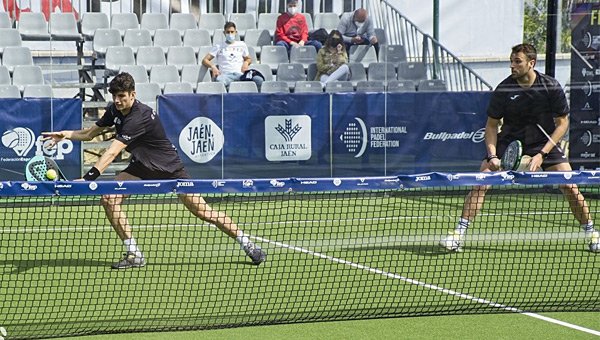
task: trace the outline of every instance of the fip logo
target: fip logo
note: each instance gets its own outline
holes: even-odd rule
[[[5,131],[2,136],[2,144],[6,147],[11,149],[20,157],[26,156],[35,144],[36,148],[35,155],[40,156],[55,156],[55,159],[60,160],[65,159],[64,155],[69,154],[73,149],[73,143],[69,140],[63,140],[57,143],[56,147],[50,149],[46,147],[50,141],[44,143],[40,140],[44,137],[40,136],[36,138],[32,130],[26,127],[17,127],[13,129]]]
[[[11,130],[5,131],[2,136],[2,144],[6,147],[11,149],[20,157],[26,155],[30,151],[34,144],[34,134],[32,130],[28,128],[18,127]]]

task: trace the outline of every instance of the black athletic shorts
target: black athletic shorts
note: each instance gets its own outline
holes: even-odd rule
[[[191,179],[191,178],[184,168],[182,168],[174,172],[152,171],[148,169],[138,162],[132,162],[122,171],[132,175],[138,177],[143,180],[171,179]]]
[[[542,164],[542,169],[545,170],[549,167],[555,165],[563,163],[568,163],[568,158],[564,154],[559,151],[557,147],[554,147],[548,154],[548,156],[544,160]],[[544,141],[543,143],[528,145],[523,147],[523,155],[535,156],[538,152],[539,153],[546,143]],[[497,156],[501,159],[508,145],[512,140],[499,139],[497,143]]]

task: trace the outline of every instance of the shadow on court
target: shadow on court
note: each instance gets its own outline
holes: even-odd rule
[[[0,261],[0,267],[7,267],[12,266],[13,270],[9,274],[20,274],[34,268],[65,267],[110,267],[111,262],[91,260],[87,259],[54,259],[52,260],[6,260]]]

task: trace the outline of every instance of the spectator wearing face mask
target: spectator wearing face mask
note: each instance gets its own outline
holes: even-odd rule
[[[366,9],[361,8],[352,12],[343,14],[338,25],[338,29],[342,34],[348,52],[352,45],[373,45],[378,55],[379,49],[379,45],[375,33],[373,21],[368,17]]]
[[[279,16],[277,20],[275,33],[276,45],[285,46],[289,54],[292,46],[298,46],[311,45],[315,47],[318,52],[323,45],[318,41],[308,40],[308,29],[304,15],[298,12],[298,0],[287,0],[287,11]]]
[[[326,84],[330,82],[339,80],[344,81],[348,79],[350,74],[349,66],[347,65],[348,57],[344,44],[342,34],[336,30],[332,30],[330,33],[326,42],[322,49],[317,53],[317,74],[315,80],[320,81],[323,87],[326,87]]]
[[[228,90],[230,82],[236,81],[240,81],[245,72],[249,70],[249,66],[252,61],[247,45],[243,42],[235,40],[237,32],[236,25],[232,22],[225,23],[223,32],[225,36],[225,41],[215,44],[206,56],[202,59],[202,64],[210,70],[215,81],[224,83]],[[250,79],[256,83],[258,89],[260,89],[264,79],[260,76],[256,75]],[[212,63],[212,59],[216,59],[217,65]]]

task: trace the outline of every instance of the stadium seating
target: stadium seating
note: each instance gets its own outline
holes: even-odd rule
[[[314,78],[316,77],[318,71],[316,62],[312,62],[314,63],[310,63],[307,68],[307,80],[315,80],[319,81],[318,80]]]
[[[156,110],[157,106],[157,96],[162,94],[161,88],[158,84],[154,83],[139,83],[141,84],[135,83],[136,91],[136,98],[145,104]]]
[[[9,71],[7,67],[3,65],[0,65],[0,85],[10,85],[11,83],[11,77]]]
[[[103,57],[106,53],[108,47],[122,47],[122,41],[120,33],[117,29],[97,29],[93,36],[93,50],[97,57]]]
[[[13,27],[13,23],[11,18],[10,17],[8,12],[0,12],[0,28],[11,28]]]
[[[167,29],[169,28],[167,16],[163,13],[143,13],[141,19],[141,23],[140,28],[145,29],[149,31],[152,37],[154,37],[155,31],[159,29]]]
[[[271,46],[271,38],[268,30],[264,29],[247,29],[245,36],[244,41],[248,47],[253,47],[257,55],[260,55],[263,46]]]
[[[385,45],[380,47],[378,59],[379,62],[392,62],[397,70],[399,63],[407,61],[405,49],[402,45]]]
[[[184,31],[183,40],[183,46],[188,46],[192,47],[197,55],[200,47],[205,46],[212,46],[211,36],[208,30],[202,29],[188,29]]]
[[[424,79],[427,79],[426,69],[424,64],[421,62],[402,62],[398,64],[398,79],[403,79],[417,81],[417,82]]]
[[[163,93],[165,94],[186,93],[194,93],[193,88],[191,84],[190,83],[182,82],[169,82],[171,83],[166,83],[164,89]]]
[[[169,48],[167,55],[167,59],[166,60],[168,65],[176,65],[178,70],[180,73],[185,65],[196,65],[197,61],[196,56],[192,47],[188,46],[175,46]]]
[[[257,28],[260,29],[267,29],[271,37],[273,37],[275,31],[277,19],[278,18],[280,14],[278,13],[260,13],[258,17],[258,21]]]
[[[261,87],[261,93],[289,93],[290,91],[287,82],[283,81],[264,81]]]
[[[144,29],[126,29],[123,40],[123,46],[131,47],[134,53],[137,54],[138,48],[141,46],[152,46],[153,44],[151,35],[149,30]]]
[[[323,88],[321,82],[317,81],[307,81],[301,80],[303,81],[297,81],[294,87],[294,93],[321,93],[323,92]]]
[[[257,93],[258,89],[256,83],[253,81],[236,81],[229,84],[229,93]]]
[[[81,32],[85,40],[93,40],[95,33],[97,29],[106,29],[110,28],[109,20],[107,14],[102,12],[87,12],[83,14],[80,24],[81,26]]]
[[[129,29],[139,29],[139,23],[136,14],[132,13],[116,13],[111,15],[111,28],[118,29],[122,37],[125,35],[125,31]]]
[[[131,47],[125,46],[111,46],[107,48],[105,56],[105,78],[109,76],[117,74],[120,67],[124,65],[136,65],[135,56]]]
[[[56,12],[50,14],[50,18],[49,31],[53,40],[58,41],[68,41],[83,42],[83,36],[79,33],[78,28],[78,24],[74,14],[70,12],[62,13]]]
[[[387,39],[386,34],[384,29],[380,28],[374,28],[375,33],[377,40],[378,44],[379,42],[380,47],[384,45],[387,45]]]
[[[166,55],[170,47],[175,47],[182,46],[182,40],[178,30],[172,29],[157,29],[155,32],[153,46],[157,46],[162,48],[165,55]]]
[[[351,77],[350,81],[351,81],[354,87],[356,87],[358,82],[361,81],[366,81],[367,79],[367,74],[364,65],[361,63],[351,63],[353,62],[349,63],[348,64],[350,71]]]
[[[260,63],[265,64],[270,66],[272,71],[276,71],[280,63],[287,63],[289,62],[287,50],[284,46],[264,46],[261,53],[261,58]]]
[[[419,81],[417,88],[419,92],[442,92],[447,91],[446,85],[444,81],[441,79],[433,79],[429,80],[423,79]]]
[[[144,66],[148,73],[150,73],[153,67],[159,65],[166,65],[166,60],[165,56],[161,47],[151,46],[140,46],[136,58],[136,64]]]
[[[54,96],[53,91],[51,85],[41,84],[29,84],[24,86],[23,94],[23,98],[49,98]]]
[[[354,91],[354,87],[351,81],[334,81],[332,82],[328,82],[326,85],[325,91],[329,93],[340,92],[352,92]]]
[[[277,69],[277,73],[276,81],[283,81],[287,82],[289,89],[293,89],[297,81],[306,80],[306,76],[304,71],[304,67],[300,64],[296,63],[280,63]]]
[[[41,67],[36,65],[18,65],[14,67],[14,71],[12,75],[12,79],[13,85],[18,86],[20,91],[24,90],[25,85],[41,85],[45,84],[42,72]]]
[[[380,81],[386,84],[391,80],[396,80],[396,74],[394,65],[390,62],[378,62],[374,63],[370,63],[368,69],[368,80],[373,81]]]
[[[253,47],[252,46],[248,46],[248,49],[249,55],[251,58],[251,63],[255,64],[259,62],[258,61],[257,55]]]
[[[48,32],[48,28],[46,20],[44,14],[40,12],[22,12],[19,17],[17,24],[18,30],[21,35],[22,40],[41,41],[50,40],[50,35]]]
[[[150,77],[149,79],[151,83],[157,83],[160,87],[162,91],[166,83],[175,82],[180,82],[179,73],[175,65],[157,65],[153,66],[150,72]]]
[[[383,82],[379,81],[359,81],[357,84],[356,91],[359,92],[385,92],[385,86]]]
[[[335,13],[328,12],[326,13],[316,13],[314,19],[314,29],[323,28],[329,32],[332,30],[337,29],[340,20],[339,16]]]
[[[29,48],[24,46],[18,47],[8,47],[4,48],[2,59],[2,64],[7,67],[10,73],[13,73],[15,67],[19,65],[32,65],[34,64],[31,52]]]
[[[229,21],[235,23],[238,34],[243,38],[244,38],[247,30],[252,29],[256,29],[256,21],[253,14],[249,13],[232,13],[229,18]]]
[[[251,64],[249,68],[254,69],[258,71],[264,76],[266,82],[267,81],[273,81],[274,79],[272,71],[269,65],[263,64]]]
[[[0,85],[0,98],[21,98],[21,95],[18,86],[14,85]]]
[[[187,29],[197,29],[197,23],[195,18],[193,14],[189,13],[172,13],[171,16],[169,28],[178,30],[180,32],[180,36],[183,37]]]
[[[298,63],[302,65],[306,70],[310,64],[315,62],[317,57],[317,52],[315,47],[309,45],[307,46],[292,46],[290,50],[290,63]]]
[[[202,82],[197,84],[196,93],[213,94],[218,94],[227,93],[225,86],[222,82]]]
[[[304,15],[307,26],[307,28],[309,32],[314,30],[315,28],[314,26],[312,17],[310,13],[301,13]],[[337,26],[336,24],[336,28],[337,30]]]
[[[119,68],[119,73],[125,72],[130,74],[134,79],[135,83],[148,83],[149,79],[147,71],[144,65],[124,65]]]
[[[374,47],[370,45],[352,45],[350,48],[348,57],[350,63],[362,63],[366,69],[369,65],[369,64],[378,62],[376,52]]]
[[[392,93],[407,92],[415,92],[416,88],[415,83],[411,80],[391,80],[390,82],[389,80],[387,87],[387,91]]]
[[[22,46],[22,42],[21,37],[18,30],[10,28],[0,28],[0,36],[3,39],[0,39],[0,57],[3,53],[4,48],[10,46],[14,47],[18,47]]]
[[[211,73],[207,68],[202,65],[186,65],[182,67],[181,76],[181,82],[185,82],[190,84],[195,91],[198,82],[211,82]]]
[[[214,35],[214,30],[218,29],[222,30],[224,26],[225,22],[224,16],[220,13],[202,13],[198,21],[198,29],[204,29],[208,30],[212,37]]]

